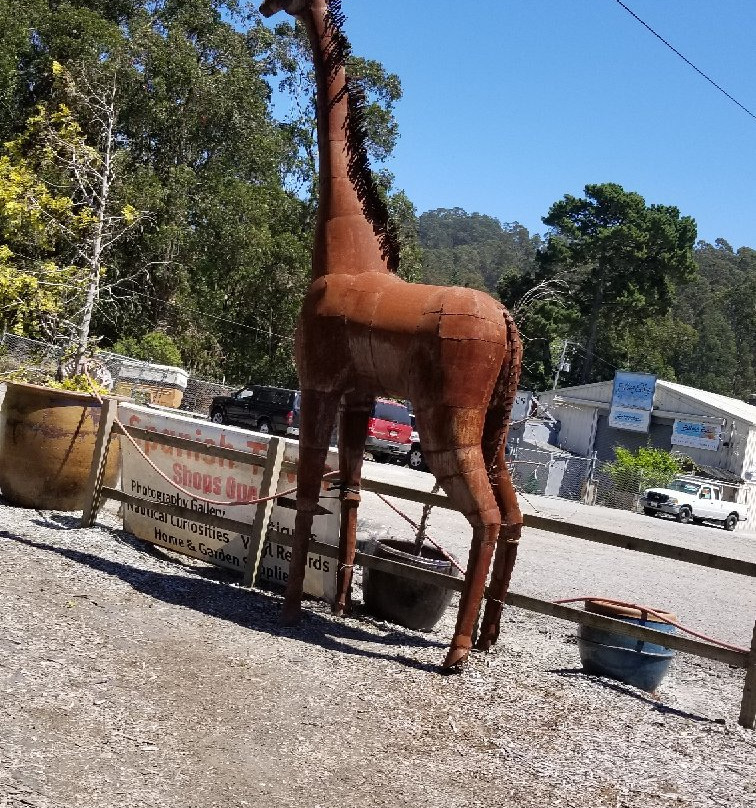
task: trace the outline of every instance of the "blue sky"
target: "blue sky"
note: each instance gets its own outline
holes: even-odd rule
[[[388,167],[420,212],[434,208],[459,207],[525,225],[532,232],[545,232],[541,218],[563,194],[581,195],[587,182],[616,182],[643,195],[648,203],[673,204],[697,220],[699,237],[711,242],[722,236],[735,247],[756,247],[756,121],[715,89],[612,0],[342,0],[346,32],[357,55],[375,59],[401,77],[404,97],[395,110],[402,136]],[[756,0],[624,0],[633,11],[756,115]]]

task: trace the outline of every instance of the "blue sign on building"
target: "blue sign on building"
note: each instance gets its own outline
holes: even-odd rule
[[[656,383],[656,376],[652,374],[616,371],[613,388],[611,407],[609,417],[609,424],[614,428],[640,432],[648,432],[650,424],[650,414],[652,409]]]

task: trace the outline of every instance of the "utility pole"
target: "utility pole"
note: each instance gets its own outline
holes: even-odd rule
[[[557,365],[554,377],[553,388],[551,389],[556,390],[558,385],[560,373],[565,365],[565,360],[566,352],[569,340],[564,339],[561,354],[559,361]]]

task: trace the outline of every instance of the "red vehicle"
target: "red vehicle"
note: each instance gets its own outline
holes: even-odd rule
[[[408,408],[402,403],[386,399],[378,398],[375,402],[368,425],[368,435],[365,446],[366,451],[370,452],[375,460],[380,461],[390,459],[405,461],[412,445],[411,437],[412,427]]]

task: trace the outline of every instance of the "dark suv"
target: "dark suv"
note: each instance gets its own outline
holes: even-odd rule
[[[257,385],[250,385],[228,396],[221,396],[213,398],[210,409],[210,418],[213,422],[243,427],[267,434],[298,435],[300,391]]]

